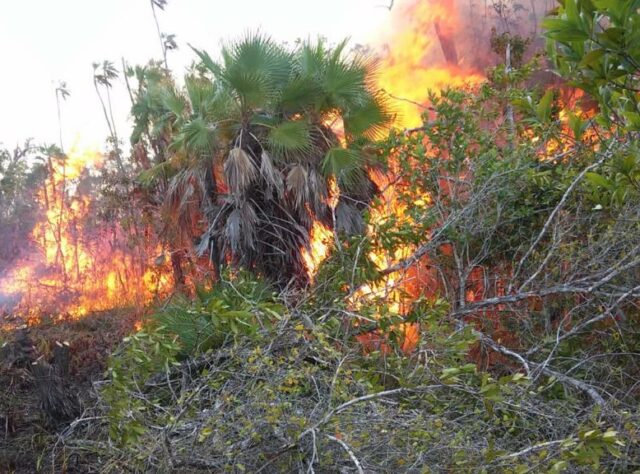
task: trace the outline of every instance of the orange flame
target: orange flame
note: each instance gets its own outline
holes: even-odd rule
[[[485,80],[484,76],[471,65],[465,65],[465,57],[458,54],[455,43],[465,26],[460,19],[454,0],[410,0],[400,4],[393,10],[393,30],[382,47],[380,69],[377,80],[379,88],[387,92],[396,115],[395,126],[407,128],[421,126],[423,113],[428,110],[429,95],[447,87],[476,86]],[[417,294],[434,291],[435,277],[422,265],[418,264],[407,270],[389,274],[379,282],[361,287],[350,299],[350,304],[355,310],[377,301],[384,301],[389,313],[405,316]],[[374,228],[391,218],[400,223],[409,221],[406,205],[398,199],[397,185],[390,177],[396,174],[393,169],[386,175],[371,171],[370,177],[382,192],[378,203],[370,209],[370,233],[374,234]],[[332,236],[332,232],[316,220],[311,233],[311,251],[302,251],[311,281],[319,265],[326,257]],[[390,253],[377,249],[368,256],[380,271],[409,256],[415,249],[407,244]],[[416,325],[403,324],[404,337],[403,350],[411,350],[418,341],[418,329]],[[416,197],[414,205],[427,206],[431,198],[426,194]]]
[[[427,109],[430,91],[435,93],[444,88],[478,84],[484,81],[483,74],[470,65],[465,65],[465,58],[456,54],[454,41],[464,36],[460,34],[464,26],[459,17],[458,10],[453,0],[416,0],[398,5],[393,12],[393,32],[384,47],[378,82],[379,87],[387,92],[397,113],[396,125],[408,128],[422,125],[422,115]]]
[[[309,249],[303,248],[302,255],[307,273],[310,282],[313,282],[314,277],[321,263],[325,260],[328,255],[333,236],[333,232],[318,220],[315,220],[310,233],[310,244]]]
[[[35,315],[46,311],[77,318],[93,311],[105,310],[132,304],[145,304],[172,286],[170,275],[160,266],[150,266],[147,258],[143,261],[123,244],[122,230],[117,224],[89,226],[93,203],[90,196],[78,189],[81,181],[102,165],[103,156],[95,151],[81,151],[74,149],[65,157],[49,157],[47,162],[48,176],[44,184],[34,197],[44,213],[32,232],[32,241],[38,252],[18,264],[0,283],[2,294],[17,294],[21,302],[12,312]],[[158,246],[153,252],[162,252]]]

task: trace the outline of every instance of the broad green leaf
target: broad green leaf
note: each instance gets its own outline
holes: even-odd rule
[[[545,92],[545,93],[538,104],[536,108],[536,114],[538,118],[541,122],[546,122],[549,120],[551,113],[551,107],[554,95],[552,90],[550,89]]]
[[[593,172],[589,172],[585,174],[585,178],[588,182],[594,186],[598,187],[602,187],[607,189],[611,189],[612,183],[607,179],[601,175],[597,173]]]
[[[602,49],[596,49],[586,54],[580,62],[579,65],[583,67],[591,66],[598,62],[604,55],[605,51]]]
[[[362,161],[360,154],[356,151],[351,149],[338,147],[332,147],[326,154],[322,164],[322,171],[325,176],[332,176],[341,177],[350,174],[355,169],[361,167]]]
[[[285,152],[305,151],[311,149],[311,143],[310,130],[308,124],[300,119],[296,121],[291,121],[283,122],[271,129],[269,135],[268,139],[271,146],[276,152]]]

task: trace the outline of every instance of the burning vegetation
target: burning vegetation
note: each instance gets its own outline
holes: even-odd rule
[[[137,248],[128,245],[122,226],[115,222],[110,223],[96,215],[100,211],[97,207],[99,170],[103,165],[103,156],[97,151],[79,151],[73,148],[67,155],[51,150],[44,156],[38,156],[47,176],[35,190],[35,222],[22,256],[12,263],[1,280],[3,308],[4,313],[17,315],[35,325],[40,315],[49,314],[78,318],[93,312],[131,305],[139,308],[162,295],[166,295],[171,286],[171,277],[163,266],[153,262],[158,249],[148,249],[149,242],[141,242]]]
[[[130,160],[124,155],[103,101],[111,135],[108,153],[26,149],[1,155],[3,221],[13,224],[12,252],[1,253],[0,305],[5,313],[1,375],[11,380],[13,394],[24,394],[35,383],[42,420],[55,435],[43,442],[43,455],[54,468],[82,472],[138,471],[143,472],[428,472],[631,471],[640,467],[639,427],[640,279],[640,151],[639,64],[640,12],[638,2],[543,1],[470,3],[453,0],[391,2],[391,26],[373,49],[305,40],[290,50],[262,34],[251,34],[224,47],[219,58],[194,48],[197,61],[180,85],[167,66],[168,36],[160,36],[164,61],[131,68],[123,62],[135,125]],[[79,398],[66,387],[66,380],[81,373],[82,361],[72,355],[89,345],[83,337],[65,341],[55,323],[56,342],[36,345],[50,314],[83,332],[97,312],[126,308],[126,332],[136,318],[136,329],[97,363],[107,377]],[[0,405],[6,429],[8,469],[30,465],[19,445],[26,416],[12,398]],[[109,62],[94,66],[96,91],[108,92],[118,72]],[[154,16],[167,2],[152,0]],[[20,183],[33,193],[28,207]],[[34,164],[18,166],[29,155]]]

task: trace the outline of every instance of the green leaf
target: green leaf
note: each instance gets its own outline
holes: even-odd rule
[[[362,156],[355,150],[347,148],[334,147],[328,150],[322,163],[321,167],[323,174],[327,177],[334,176],[338,179],[347,179],[355,172],[361,168],[362,164]]]
[[[629,175],[636,169],[637,165],[637,160],[635,155],[629,154],[623,158],[617,163],[619,171],[623,174]]]
[[[301,120],[283,122],[271,129],[269,135],[268,140],[271,147],[277,152],[303,152],[308,151],[311,147],[310,129],[307,123]]]
[[[612,189],[612,183],[607,179],[601,175],[597,173],[593,172],[589,172],[585,174],[585,179],[592,185],[596,187],[602,187],[608,189]]]
[[[363,136],[373,139],[380,137],[386,130],[387,126],[391,123],[392,117],[388,110],[389,108],[388,103],[382,95],[370,96],[362,105],[346,111],[343,117],[345,130],[348,135],[352,137]]]
[[[279,99],[280,105],[284,111],[291,113],[303,111],[308,107],[312,106],[320,101],[322,96],[322,90],[316,81],[309,77],[305,76],[297,76],[288,82],[282,91]]]
[[[579,22],[579,15],[578,8],[576,0],[564,0],[564,8],[567,18],[571,23],[576,24]]]
[[[186,123],[182,128],[179,137],[187,148],[196,151],[206,151],[210,149],[212,144],[213,131],[202,118],[198,117]]]
[[[595,49],[586,54],[579,63],[579,66],[584,67],[592,66],[598,62],[605,55],[605,51],[602,49]]]
[[[627,122],[627,129],[630,131],[636,131],[640,130],[640,113],[628,111],[622,112]]]
[[[455,367],[451,368],[447,368],[442,370],[441,377],[444,381],[444,379],[448,379],[457,375],[460,374],[460,369]]]
[[[161,100],[164,107],[168,109],[171,113],[177,117],[181,117],[185,112],[187,108],[186,100],[174,89],[172,87],[168,87],[161,90]]]
[[[589,124],[589,122],[583,120],[576,114],[569,112],[568,117],[568,123],[574,134],[575,141],[580,141],[585,131]]]
[[[205,51],[197,49],[190,45],[189,45],[192,50],[196,53],[202,62],[203,65],[208,69],[215,75],[217,76],[221,75],[221,67],[217,63],[213,61],[209,54]]]
[[[538,118],[541,122],[548,122],[551,114],[551,107],[554,95],[552,90],[550,89],[545,92],[545,93],[538,104],[536,108],[536,114]]]
[[[212,434],[213,430],[209,427],[204,427],[200,432],[198,436],[198,443],[202,443]]]
[[[564,26],[560,29],[548,30],[546,36],[552,39],[563,42],[581,42],[585,41],[589,39],[588,33],[576,27],[572,26]]]

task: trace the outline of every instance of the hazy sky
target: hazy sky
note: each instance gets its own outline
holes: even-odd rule
[[[92,63],[108,59],[120,66],[123,55],[130,64],[140,64],[161,56],[160,47],[148,0],[0,0],[0,114],[0,142],[9,148],[31,136],[38,142],[58,143],[58,130],[54,89],[59,80],[65,80],[72,95],[62,105],[63,141],[67,149],[78,136],[87,144],[102,144],[107,134],[106,126],[92,82]],[[288,41],[321,34],[334,41],[350,35],[353,42],[363,43],[375,38],[377,29],[390,21],[390,13],[384,6],[389,0],[169,0],[167,8],[158,15],[163,32],[175,34],[180,50],[169,53],[169,65],[179,75],[195,57],[186,42],[215,54],[219,49],[220,42],[238,37],[245,31],[259,29],[279,40]],[[114,110],[122,138],[128,137],[129,130],[124,130],[130,104],[123,84],[118,83],[114,89]]]

